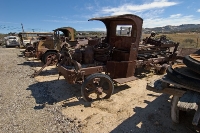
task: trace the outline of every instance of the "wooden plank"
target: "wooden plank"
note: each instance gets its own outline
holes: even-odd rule
[[[183,90],[182,90],[178,88],[169,86],[169,84],[161,81],[162,80],[157,80],[152,82],[151,82],[147,84],[146,89],[152,91],[156,92],[157,93],[165,93],[171,95],[175,95],[180,97],[187,91]]]
[[[166,88],[165,88],[161,90],[159,90],[153,87],[147,85],[146,89],[157,93],[163,93],[171,95],[173,95],[181,97],[186,91],[175,88],[168,88],[170,87]]]
[[[160,78],[161,81],[166,83],[171,84],[178,88],[183,88],[194,91],[199,92],[200,92],[200,89],[198,90],[188,86],[182,85],[172,80],[171,80],[165,76],[161,79]]]

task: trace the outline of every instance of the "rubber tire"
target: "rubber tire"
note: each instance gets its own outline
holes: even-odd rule
[[[196,72],[200,74],[200,62],[197,61],[193,59],[188,55],[183,58],[183,63],[189,68],[195,72]]]
[[[182,85],[184,85],[192,88],[195,89],[199,90],[200,88],[199,89],[200,83],[198,80],[195,80],[191,78],[187,77],[176,72],[170,67],[172,66],[168,67],[167,72],[167,77],[170,77],[168,78]]]
[[[114,90],[114,85],[112,79],[107,75],[100,73],[95,73],[90,75],[84,80],[84,81],[81,87],[81,93],[83,97],[84,100],[88,102],[92,102],[90,101],[88,101],[86,97],[84,95],[84,90],[87,83],[92,79],[96,77],[105,78],[107,78],[110,82],[112,87],[112,91],[110,95],[107,95],[103,98],[106,99],[110,98]]]
[[[46,58],[51,54],[57,54],[57,52],[48,52],[44,54],[43,54],[41,62],[42,61],[45,65],[46,63]]]

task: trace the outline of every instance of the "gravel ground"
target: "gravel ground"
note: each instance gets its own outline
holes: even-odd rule
[[[0,47],[0,84],[0,133],[15,133],[19,132],[26,133],[49,133],[58,132],[65,133],[77,133],[81,132],[86,133],[109,133],[107,132],[116,133],[130,133],[128,132],[141,133],[145,132],[152,133],[189,133],[200,132],[192,124],[192,119],[195,112],[183,112],[180,116],[180,124],[173,124],[170,115],[170,101],[171,99],[169,95],[156,93],[146,89],[146,84],[152,80],[159,78],[159,75],[150,75],[145,78],[130,82],[124,85],[115,86],[115,91],[110,99],[97,101],[90,103],[86,102],[81,98],[80,85],[69,85],[62,76],[58,79],[57,69],[54,67],[46,67],[36,78],[30,78],[31,74],[36,70],[41,69],[41,62],[35,61],[36,60],[27,61],[22,57],[21,50],[17,48],[6,48]]]
[[[31,67],[31,62],[27,62],[21,55],[20,49],[16,48],[6,48],[0,47],[0,60],[1,58],[0,67],[0,84],[1,82],[0,91],[0,133],[6,133],[25,132],[30,133],[35,132],[39,133],[44,132],[68,132],[75,133],[80,132],[79,126],[72,120],[63,116],[59,110],[61,110],[61,107],[55,104],[55,99],[52,98],[48,90],[48,83],[41,83],[37,82],[34,78],[30,78],[30,74],[34,72]]]

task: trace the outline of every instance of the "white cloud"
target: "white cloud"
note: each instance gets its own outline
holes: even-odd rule
[[[174,14],[169,16],[171,17],[169,18],[178,18],[182,15],[180,14]]]
[[[164,9],[157,9],[155,10],[150,10],[145,12],[137,13],[137,15],[142,17],[143,18],[155,18],[160,17],[158,16],[164,12]]]
[[[166,18],[156,18],[144,19],[143,27],[145,28],[149,28],[160,27],[168,25],[173,25],[175,26],[183,24],[199,24],[200,20],[200,18],[198,19],[192,15],[188,16],[179,15],[175,15],[177,17],[171,17],[172,16],[173,16],[172,14],[171,16]]]
[[[136,5],[129,3],[127,3],[121,6],[117,7],[104,7],[103,6],[102,11],[104,14],[117,15],[118,15],[126,13],[130,13],[141,12],[153,9],[161,9],[165,7],[173,6],[179,4],[176,2],[170,2],[167,0],[154,0],[153,2],[149,3],[145,3],[141,5]]]
[[[166,16],[166,13],[164,17],[165,8],[173,6],[180,4],[181,3],[173,1],[167,0],[147,0],[148,2],[138,5],[131,3],[126,3],[116,7],[102,7],[102,8],[99,12],[95,12],[95,14],[99,16],[107,15],[111,15],[130,14],[135,14],[143,18],[144,22],[143,21],[143,26],[144,28],[148,28],[159,27],[169,25],[173,25],[190,24],[188,23],[195,24],[199,24],[200,20],[200,18],[196,17],[192,15],[187,16],[183,14],[177,13],[178,14],[173,14]],[[200,9],[198,9],[197,12],[200,12]]]

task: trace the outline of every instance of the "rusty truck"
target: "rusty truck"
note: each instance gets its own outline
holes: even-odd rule
[[[138,79],[134,75],[136,68],[142,67],[147,68],[151,67],[155,68],[159,71],[164,71],[167,69],[166,65],[173,61],[176,54],[178,43],[166,41],[158,40],[153,40],[153,34],[142,43],[140,43],[141,39],[143,19],[136,15],[128,14],[114,16],[100,17],[90,19],[89,21],[98,20],[104,23],[107,30],[106,33],[106,38],[98,40],[89,40],[87,46],[83,48],[79,48],[75,49],[70,47],[66,47],[63,50],[63,57],[58,64],[58,68],[59,76],[64,76],[65,80],[70,84],[82,83],[81,93],[84,100],[88,101],[92,101],[98,99],[104,99],[110,98],[114,90],[114,83],[119,83],[121,84]],[[80,52],[73,52],[71,51],[82,51]]]

